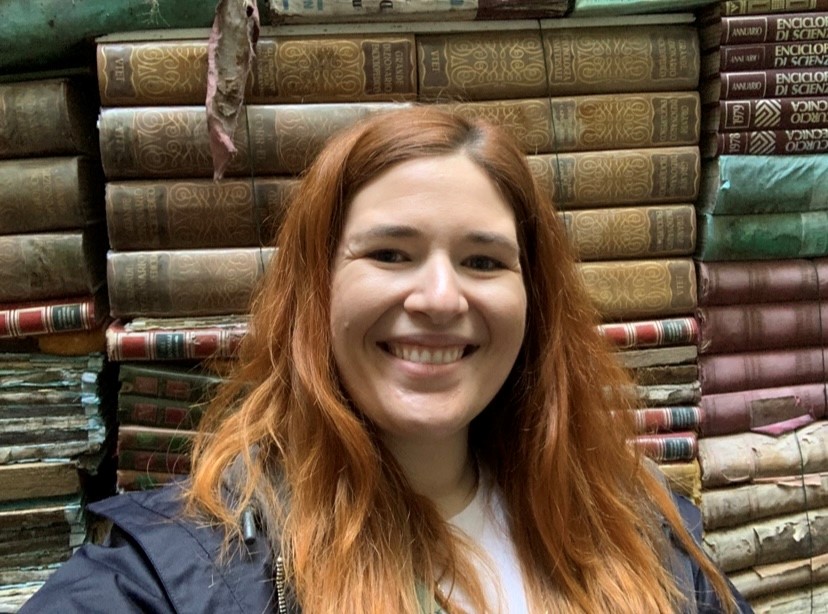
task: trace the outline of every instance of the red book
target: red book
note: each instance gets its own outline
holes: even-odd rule
[[[90,330],[97,328],[108,313],[103,297],[89,296],[27,303],[0,305],[0,338],[18,337],[63,332]]]
[[[697,320],[693,317],[684,317],[666,319],[600,324],[599,333],[612,344],[620,349],[638,348],[693,344],[697,343],[699,330]]]
[[[129,330],[128,325],[117,319],[107,328],[106,335],[108,357],[114,361],[205,359],[210,358],[229,358],[234,356],[240,342],[247,330],[247,323],[240,323],[229,326],[215,326],[149,329],[145,330]]]

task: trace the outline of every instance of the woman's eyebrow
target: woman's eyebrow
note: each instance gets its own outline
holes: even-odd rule
[[[419,230],[412,226],[404,225],[381,224],[359,232],[354,233],[351,237],[352,240],[359,241],[387,238],[408,238],[418,236],[422,234]]]
[[[491,245],[495,245],[509,250],[517,254],[520,252],[517,242],[511,239],[505,235],[497,232],[477,231],[472,231],[466,235],[466,240],[472,243]]]

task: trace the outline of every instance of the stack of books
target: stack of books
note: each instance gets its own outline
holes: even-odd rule
[[[87,522],[83,512],[84,501],[110,493],[107,457],[114,431],[114,376],[103,355],[103,325],[107,315],[106,292],[103,285],[106,242],[103,224],[103,188],[94,129],[97,100],[94,84],[87,78],[72,76],[0,84],[0,263],[0,417],[0,609],[16,609],[87,537]]]
[[[701,153],[710,159],[704,162],[699,202],[699,364],[704,422],[699,443],[706,548],[758,611],[799,611],[828,608],[827,526],[828,481],[826,401],[828,394],[828,243],[828,97],[828,3],[822,0],[766,2],[755,0],[733,0],[715,5],[701,14],[702,73],[707,79],[701,88],[704,120]]]

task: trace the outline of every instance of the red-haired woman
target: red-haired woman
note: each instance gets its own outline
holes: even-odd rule
[[[582,287],[564,229],[546,196],[538,190],[523,155],[508,136],[496,128],[422,106],[369,119],[333,139],[310,167],[294,198],[278,238],[279,249],[253,305],[251,331],[244,341],[238,373],[215,401],[194,453],[194,471],[184,487],[115,498],[96,506],[114,525],[107,547],[86,546],[56,574],[23,611],[297,612],[306,614],[460,612],[597,612],[618,613],[750,611],[701,551],[687,527],[698,530],[699,516],[687,502],[674,497],[624,442],[632,430],[618,409],[630,406],[625,378],[596,332],[596,316]]]

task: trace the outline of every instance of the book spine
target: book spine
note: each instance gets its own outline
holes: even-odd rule
[[[788,213],[745,215],[719,215],[703,214],[699,216],[699,233],[696,256],[701,261],[730,260],[769,260],[818,257],[828,255],[828,211],[808,211],[799,213]]]
[[[678,25],[640,26],[628,28],[604,27],[545,30],[543,41],[548,69],[548,90],[558,95],[601,93],[696,90],[698,84],[700,65],[700,51],[697,31],[694,26]]]
[[[673,406],[671,407],[662,407],[633,410],[636,429],[640,433],[653,433],[669,431],[695,431],[702,422],[702,409],[697,406]]]
[[[677,384],[647,385],[648,386],[640,385],[636,386],[636,395],[641,406],[650,406],[657,407],[661,406],[686,405],[694,405],[698,404],[701,398],[701,388],[698,381],[694,381],[689,383]]]
[[[819,155],[811,156],[788,155],[744,156],[722,156],[705,163],[697,208],[701,213],[734,214],[749,214],[806,211],[825,209],[828,202],[828,156]],[[738,185],[739,189],[729,187]]]
[[[196,373],[179,370],[168,369],[161,366],[150,365],[146,366],[127,363],[121,365],[119,372],[120,391],[121,395],[132,395],[180,401],[197,402],[205,400],[224,379],[204,373]]]
[[[767,130],[815,128],[828,128],[828,101],[824,98],[783,98],[779,99],[763,99],[722,101],[719,106],[719,121],[718,130],[722,132],[754,130],[762,129]]]
[[[697,147],[678,147],[674,148],[660,148],[535,155],[527,156],[527,162],[540,188],[550,194],[557,206],[564,209],[634,205],[670,204],[695,202],[698,193],[700,174],[700,155]]]
[[[727,0],[721,3],[723,16],[734,16],[743,15],[823,11],[828,9],[828,0]]]
[[[695,271],[692,259],[665,259],[661,260],[646,260],[580,263],[579,268],[589,296],[604,319],[628,319],[680,315],[692,312],[696,305],[696,282]]]
[[[129,252],[109,252],[107,259],[107,272],[111,312],[113,316],[197,316],[245,313],[249,308],[249,302],[257,282],[273,252],[272,248],[238,248],[234,249],[215,249]]]
[[[196,429],[202,415],[202,409],[198,406],[191,406],[185,402],[171,401],[171,400],[137,396],[121,393],[118,399],[118,415],[119,423],[123,425],[129,424],[168,428]]]
[[[819,12],[806,14],[741,16],[727,17],[722,18],[721,45],[772,42],[821,40],[828,39],[828,13]]]
[[[692,205],[664,205],[618,208],[571,210],[560,213],[569,236],[581,260],[604,260],[620,258],[635,258],[690,255],[694,252],[696,235],[696,221],[695,210]]]
[[[692,432],[677,433],[646,435],[636,435],[633,440],[634,446],[643,454],[657,462],[668,462],[691,461],[697,457],[697,435]]]
[[[722,46],[718,55],[720,71],[752,71],[770,69],[807,68],[828,66],[828,41],[814,41],[798,42],[770,43],[747,45],[732,45]]]
[[[129,470],[141,472],[157,472],[181,475],[189,473],[190,467],[190,456],[185,454],[121,449],[118,453],[118,468],[122,470]]]
[[[731,154],[757,155],[780,154],[794,154],[798,155],[822,153],[828,151],[828,128],[810,128],[806,129],[771,130],[732,132],[717,135],[717,147],[714,155]]]
[[[212,177],[213,171],[206,117],[203,107],[179,106],[175,107],[148,107],[106,108],[102,109],[99,122],[101,159],[107,179],[159,177],[175,178],[184,177]],[[234,139],[237,152],[230,163],[226,172],[228,176],[250,173],[247,136],[247,130],[237,130]],[[244,108],[238,123],[243,126],[247,122]],[[169,126],[175,126],[175,130],[170,130]]]
[[[0,235],[15,234],[79,228],[90,222],[102,219],[104,214],[99,191],[103,181],[97,164],[87,158],[74,157],[8,160],[0,162]]]
[[[69,331],[90,330],[96,327],[103,316],[96,307],[96,302],[94,298],[66,301],[43,304],[23,305],[11,307],[7,306],[0,308],[0,338],[17,337]]]
[[[790,260],[743,262],[697,262],[698,279],[699,304],[703,306],[828,299],[828,259],[810,260]]]
[[[100,264],[97,260],[103,255],[97,253],[104,244],[82,232],[68,232],[0,236],[0,303],[11,303],[92,294],[101,282]]]
[[[188,453],[194,440],[196,432],[179,429],[164,429],[147,427],[121,426],[118,432],[118,450],[132,450],[179,453]]]
[[[153,472],[125,469],[118,469],[116,473],[116,480],[117,488],[122,491],[138,491],[149,490],[163,486],[183,477],[183,475],[160,472]]]
[[[85,83],[81,80],[73,80],[64,78],[39,81],[5,84],[0,84],[0,106],[3,129],[0,138],[0,159],[7,159],[51,155],[74,155],[80,153],[94,154],[96,147],[94,136],[94,118],[98,104],[84,95]]]
[[[812,301],[700,307],[697,312],[700,328],[699,350],[701,354],[713,354],[760,350],[787,349],[819,345],[828,345],[828,304]]]
[[[633,375],[638,385],[646,386],[664,384],[682,384],[691,383],[699,380],[699,373],[697,365],[692,364],[690,365],[673,365],[640,367],[633,370]]]
[[[689,363],[695,363],[698,355],[698,348],[694,345],[685,345],[666,347],[650,348],[639,350],[627,350],[618,352],[616,356],[620,364],[629,369],[635,369],[659,366],[685,365]]]
[[[699,376],[704,395],[755,389],[797,385],[824,381],[828,381],[828,348],[811,347],[807,348],[772,351],[704,355],[699,358]]]
[[[411,100],[416,98],[416,51],[413,34],[375,35],[366,34],[357,36],[294,37],[264,38],[258,40],[254,68],[248,84],[246,100],[253,103],[304,103],[354,101]],[[106,106],[175,105],[197,104],[205,99],[207,88],[207,40],[194,41],[105,43],[98,46],[97,55],[98,74],[101,102]]]
[[[599,325],[599,333],[614,346],[620,349],[655,347],[675,345],[692,344],[697,343],[699,331],[698,324],[694,317],[615,323],[607,323]]]
[[[106,351],[110,360],[119,361],[182,360],[186,359],[229,358],[234,357],[242,338],[247,331],[247,327],[187,329],[168,331],[155,330],[147,331],[127,331],[119,323],[114,323],[106,329]]]
[[[828,68],[814,68],[786,69],[745,72],[730,72],[720,74],[719,100],[736,99],[808,97],[828,96]]]

